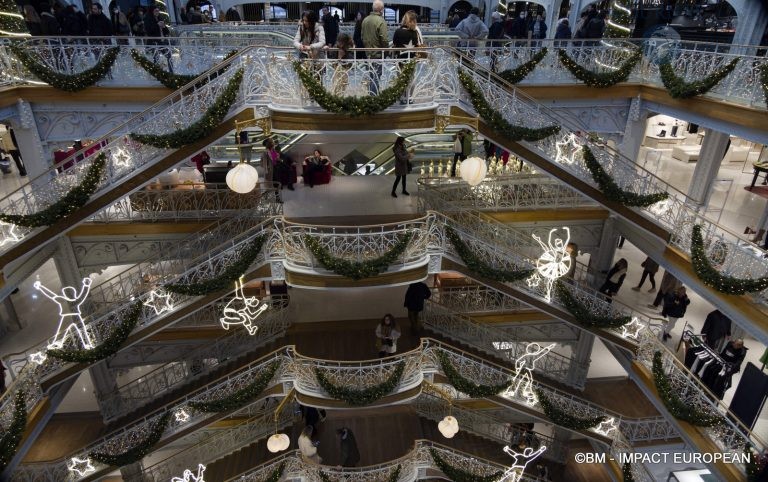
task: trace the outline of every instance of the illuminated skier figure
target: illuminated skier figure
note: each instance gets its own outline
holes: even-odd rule
[[[546,303],[551,300],[551,292],[555,281],[566,274],[570,271],[572,261],[570,255],[566,249],[570,239],[570,231],[568,227],[564,227],[566,234],[566,239],[555,238],[554,243],[552,239],[553,233],[558,229],[552,229],[549,233],[548,242],[546,246],[536,234],[531,235],[540,245],[544,251],[542,255],[537,259],[536,266],[537,273],[534,276],[540,275],[547,280],[545,299]]]
[[[516,373],[511,386],[507,390],[506,394],[514,397],[522,387],[521,395],[526,398],[529,404],[533,405],[536,400],[533,388],[533,371],[535,368],[535,362],[546,355],[555,345],[555,343],[543,348],[537,343],[531,343],[526,346],[526,353],[517,358],[515,362],[515,367]]]
[[[71,330],[75,331],[79,337],[82,344],[85,349],[92,349],[94,346],[90,338],[81,313],[81,307],[89,293],[92,281],[89,277],[82,280],[82,288],[79,294],[74,287],[62,287],[61,294],[57,294],[44,286],[37,280],[33,286],[40,291],[47,297],[56,303],[59,307],[60,320],[53,340],[48,346],[48,348],[55,349],[62,349],[64,342]],[[63,332],[61,327],[68,323]]]
[[[176,477],[172,478],[171,482],[204,482],[203,475],[206,469],[206,466],[202,464],[198,464],[197,474],[195,475],[192,471],[188,469],[184,470],[182,478]]]
[[[540,455],[546,450],[546,446],[541,446],[538,450],[534,451],[534,449],[529,447],[525,448],[521,454],[513,450],[509,446],[505,446],[503,450],[514,459],[514,464],[507,469],[499,480],[499,482],[517,482],[521,479],[526,467],[529,463]]]
[[[223,317],[219,319],[222,327],[228,330],[230,325],[237,324],[242,324],[248,331],[249,335],[254,335],[258,330],[258,326],[254,325],[255,319],[269,307],[265,304],[259,305],[259,301],[254,297],[246,297],[243,292],[243,283],[241,279],[235,282],[235,297],[230,300],[225,306],[223,310]],[[241,309],[236,307],[241,305]]]

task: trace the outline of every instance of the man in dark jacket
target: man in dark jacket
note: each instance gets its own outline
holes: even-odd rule
[[[490,42],[491,52],[491,71],[495,72],[495,68],[498,55],[498,51],[503,45],[503,40],[505,33],[501,14],[497,11],[492,13],[491,18],[492,22],[489,27],[488,36],[488,40],[494,40]]]
[[[431,297],[431,291],[425,283],[421,282],[416,282],[409,285],[405,295],[404,306],[408,311],[408,315],[411,328],[411,333],[415,335],[419,334],[422,328],[420,322],[420,313],[424,308],[424,301]]]
[[[326,43],[329,47],[335,47],[339,32],[339,26],[337,21],[335,17],[331,15],[328,9],[324,7],[323,12],[321,19],[325,35]]]
[[[103,37],[108,37],[112,35],[112,25],[110,21],[103,12],[103,8],[99,3],[94,3],[91,7],[91,12],[88,17],[88,32],[90,36]]]
[[[705,340],[708,346],[714,349],[716,349],[725,336],[731,337],[731,319],[718,310],[715,310],[708,314],[701,332],[705,336]]]
[[[66,36],[83,36],[87,35],[87,19],[83,20],[83,14],[77,11],[75,6],[69,5],[64,10],[61,24],[62,34]]]
[[[737,340],[730,341],[723,350],[720,355],[723,360],[727,362],[735,365],[734,372],[739,372],[742,363],[746,356],[748,349],[744,345],[742,339],[735,339]]]
[[[58,36],[61,34],[61,30],[59,22],[51,11],[51,9],[48,3],[41,3],[40,6],[41,13],[40,17],[41,21],[41,34],[45,36]]]
[[[360,455],[353,432],[345,427],[337,430],[337,434],[340,436],[341,466],[344,467],[354,467],[360,462]]]
[[[585,37],[591,39],[598,39],[602,38],[605,28],[605,24],[606,12],[600,12],[596,17],[589,20],[586,26],[586,33]]]

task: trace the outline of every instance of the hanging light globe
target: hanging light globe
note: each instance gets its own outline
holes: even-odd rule
[[[255,187],[259,179],[257,170],[249,164],[243,163],[241,162],[227,173],[226,178],[226,183],[229,188],[235,192],[242,194],[251,192]]]
[[[477,157],[470,157],[463,161],[462,160],[460,175],[470,186],[477,186],[482,182],[486,176],[487,172],[487,167],[484,159]]]
[[[446,438],[453,438],[459,430],[458,422],[455,417],[449,416],[445,417],[442,421],[438,423],[438,429],[442,435]]]
[[[272,453],[275,453],[286,450],[290,445],[290,439],[286,434],[282,433],[272,435],[268,440],[267,445],[268,450]]]

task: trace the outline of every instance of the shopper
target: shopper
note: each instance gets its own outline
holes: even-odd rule
[[[472,7],[468,16],[457,25],[455,32],[460,38],[466,40],[465,46],[468,48],[468,55],[474,56],[476,47],[478,46],[479,42],[487,38],[489,29],[478,16],[479,14],[479,7]]]
[[[366,18],[362,21],[361,28],[361,36],[365,49],[378,49],[376,50],[367,52],[367,57],[371,59],[383,59],[384,55],[384,49],[389,48],[389,40],[386,22],[383,15],[384,11],[384,3],[380,0],[375,0],[372,5],[372,10]],[[379,90],[379,84],[382,71],[382,64],[375,60],[371,72],[371,77],[369,87],[370,94],[377,95]]]
[[[463,159],[463,132],[459,132],[454,135],[454,145],[453,150],[454,156],[452,164],[451,173],[451,177],[456,177],[456,166],[458,161]]]
[[[293,179],[294,162],[292,158],[286,154],[282,152],[280,146],[276,144],[275,151],[277,152],[279,160],[275,168],[276,181],[280,183],[281,190],[285,187],[292,191],[294,190]]]
[[[733,373],[739,372],[742,363],[746,356],[748,350],[744,345],[743,339],[737,339],[729,342],[723,350],[720,355],[725,362],[731,363],[735,366]]]
[[[531,23],[528,27],[528,39],[538,40],[546,38],[547,26],[541,14],[537,14],[536,18]]]
[[[92,37],[108,37],[112,35],[113,29],[110,21],[103,12],[103,7],[98,3],[93,3],[91,6],[91,12],[88,16],[88,34]]]
[[[557,24],[556,31],[554,38],[556,39],[571,40],[572,34],[568,19],[564,17],[559,20]],[[554,46],[567,46],[568,42],[566,41],[564,42],[556,42]]]
[[[308,184],[310,188],[314,188],[314,182],[316,174],[323,171],[326,165],[330,163],[329,157],[322,155],[320,149],[315,149],[312,155],[304,158],[302,174],[304,181],[304,185]]]
[[[326,45],[333,48],[336,44],[339,33],[339,26],[334,16],[330,14],[329,10],[326,6],[322,9],[323,14],[321,18],[323,30],[324,30]]]
[[[592,18],[586,25],[586,38],[593,39],[598,39],[602,38],[604,33],[605,27],[606,12],[602,11],[596,17]]]
[[[310,406],[300,405],[299,408],[300,411],[305,424],[305,426],[311,426],[314,432],[317,432],[320,424],[325,420],[326,416],[326,411],[323,409],[319,409],[315,407]]]
[[[431,298],[431,291],[425,283],[421,282],[410,283],[405,295],[404,305],[407,309],[411,332],[412,335],[417,335],[421,332],[422,328],[420,321],[420,314],[424,308],[424,300]]]
[[[650,308],[658,308],[667,293],[673,292],[679,287],[683,284],[673,276],[669,271],[665,271],[665,272],[659,285],[659,289],[657,293],[656,297],[653,303],[647,306]]]
[[[395,170],[396,178],[392,187],[391,197],[397,198],[396,190],[399,182],[402,178],[402,194],[408,196],[409,194],[406,188],[406,176],[408,172],[408,166],[412,157],[412,153],[408,152],[405,146],[405,137],[398,137],[393,146],[393,151],[395,158]]]
[[[61,33],[61,29],[59,21],[52,12],[48,3],[44,2],[40,4],[41,14],[40,18],[41,20],[41,34],[45,36],[59,36]]]
[[[717,349],[724,337],[731,337],[731,327],[732,323],[731,319],[718,310],[714,310],[707,315],[703,326],[701,332],[705,337],[705,341],[708,346],[714,349]]]
[[[623,283],[627,273],[628,263],[623,257],[615,263],[608,273],[605,281],[599,290],[602,293],[607,296],[608,302],[612,302],[612,297],[617,294]]]
[[[362,12],[358,12],[356,16],[354,29],[353,34],[354,47],[360,49],[364,48],[364,45],[362,37],[362,24],[364,17]],[[358,58],[367,58],[364,52],[357,53]]]
[[[413,48],[418,47],[419,43],[419,37],[417,31],[417,15],[412,11],[408,11],[403,16],[401,26],[394,32],[392,42],[394,48],[400,49]],[[411,58],[414,52],[411,50],[401,50],[397,55],[398,58],[407,59]]]
[[[341,456],[340,465],[343,467],[354,467],[360,462],[360,455],[354,434],[349,428],[345,427],[337,430],[337,433],[340,437],[340,448]]]
[[[307,58],[314,59],[318,58],[320,53],[326,42],[325,33],[322,27],[318,22],[315,12],[310,10],[303,12],[299,27],[295,35],[293,43],[294,47],[299,51],[300,58]]]
[[[471,131],[465,130],[463,134],[462,141],[462,158],[461,156],[462,161],[466,159],[471,155],[472,151],[472,145],[473,135]]]
[[[656,291],[655,275],[659,269],[659,264],[654,261],[649,255],[641,265],[644,269],[642,274],[641,279],[638,285],[632,288],[635,291],[640,291],[640,290],[646,279],[646,276],[650,281],[651,287],[647,292],[652,293]]]
[[[298,439],[298,445],[302,458],[307,461],[317,464],[322,464],[322,458],[318,455],[317,446],[319,445],[319,441],[315,441],[313,442],[311,438],[314,430],[312,425],[307,425],[302,431]]]
[[[687,307],[690,303],[690,300],[687,296],[685,287],[680,286],[675,292],[671,292],[666,295],[664,299],[664,306],[661,315],[667,319],[663,323],[663,328],[662,339],[665,341],[671,337],[671,331],[673,330],[678,319],[685,315]]]
[[[496,72],[496,65],[498,56],[500,52],[499,51],[503,45],[503,40],[505,35],[504,26],[501,15],[497,10],[491,14],[491,25],[489,26],[488,39],[492,40],[489,45],[490,49],[490,57],[491,61],[490,68],[491,72]]]
[[[376,328],[375,333],[377,339],[376,343],[380,358],[396,353],[397,349],[397,340],[401,335],[394,317],[390,314],[386,314]]]
[[[265,149],[261,156],[261,165],[264,172],[264,180],[271,183],[274,179],[274,168],[278,162],[279,156],[274,148],[275,146],[274,142],[271,138],[267,138],[262,141],[262,144]]]
[[[240,160],[250,164],[252,157],[252,146],[249,139],[249,132],[244,129],[236,136],[236,140],[240,153]]]

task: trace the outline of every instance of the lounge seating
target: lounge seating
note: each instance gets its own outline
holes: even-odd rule
[[[681,145],[679,146],[674,146],[672,149],[672,157],[676,159],[680,160],[684,162],[694,162],[698,161],[701,148],[701,145]]]

